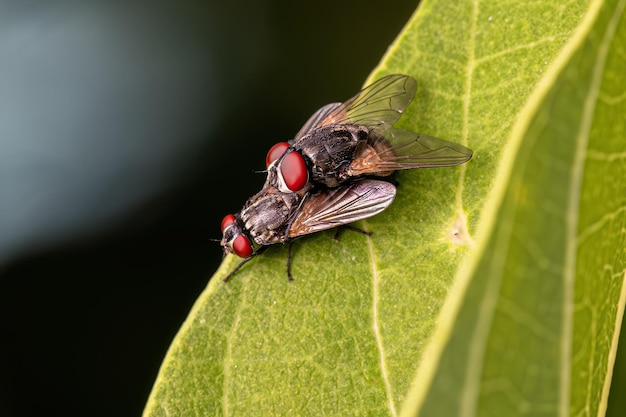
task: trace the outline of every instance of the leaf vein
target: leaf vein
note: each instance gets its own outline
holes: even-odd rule
[[[232,338],[235,333],[240,323],[242,306],[244,305],[243,298],[243,292],[234,315],[234,320],[230,331],[226,336],[226,345],[223,369],[223,379],[222,406],[225,416],[230,415],[230,405],[228,397],[231,381],[231,375],[230,371],[232,364]]]
[[[509,316],[513,320],[529,330],[537,336],[545,340],[552,341],[558,338],[554,335],[554,330],[547,327],[539,320],[523,309],[511,300],[504,297],[500,297],[497,307],[497,310]]]
[[[599,219],[593,223],[589,225],[583,230],[579,234],[578,238],[577,245],[580,246],[592,235],[600,231],[605,224],[616,219],[622,213],[626,212],[626,206],[623,206],[612,212],[607,213]]]
[[[603,152],[594,150],[588,150],[587,154],[587,158],[591,160],[595,160],[605,162],[613,162],[619,160],[626,159],[626,152],[610,153]]]
[[[492,322],[495,300],[499,287],[499,280],[490,280],[485,298],[479,313],[480,318],[470,345],[467,366],[465,372],[465,380],[461,394],[460,409],[462,416],[475,416],[478,399],[478,393],[483,366],[486,337]],[[471,27],[470,31],[471,35],[468,41],[468,58],[465,85],[465,95],[463,103],[463,123],[462,133],[463,142],[467,145],[469,134],[469,118],[473,76],[476,63],[476,37],[479,8],[479,0],[473,0],[472,5]],[[459,184],[464,180],[466,167],[461,166]],[[457,208],[461,201],[461,186],[457,194]],[[498,274],[489,274],[493,277]]]
[[[614,105],[620,104],[622,102],[626,100],[626,91],[618,95],[612,95],[606,92],[600,92],[599,96],[599,100],[606,104],[611,106]]]
[[[370,236],[366,236],[369,256],[371,264],[372,276],[372,284],[373,288],[372,293],[372,325],[377,347],[379,352],[381,373],[385,387],[389,407],[391,415],[395,417],[397,416],[396,409],[393,398],[392,388],[390,383],[386,366],[385,354],[382,337],[379,326],[378,319],[378,307],[379,295],[378,291],[379,283],[379,276],[373,242]]]
[[[477,58],[474,62],[479,65],[502,56],[519,51],[533,48],[539,45],[546,43],[553,42],[560,39],[564,39],[568,37],[570,33],[563,33],[545,37],[532,42],[527,43],[519,45]]]

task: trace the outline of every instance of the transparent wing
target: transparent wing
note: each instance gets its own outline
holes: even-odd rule
[[[363,142],[357,151],[357,155],[350,167],[352,175],[362,175],[399,170],[432,167],[452,166],[461,164],[469,160],[473,154],[472,150],[462,145],[434,137],[397,129],[390,129],[381,137],[370,139],[367,143]]]
[[[376,215],[386,209],[391,203],[395,197],[396,189],[394,185],[384,181],[365,179],[338,188],[326,189],[306,197],[290,223],[289,234],[290,238],[301,236],[347,224]]]
[[[338,102],[334,103],[331,103],[322,107],[318,110],[312,115],[298,132],[292,141],[298,141],[302,137],[309,133],[312,129],[316,128],[323,119],[328,116],[328,114],[343,103]]]
[[[380,133],[391,127],[400,117],[403,111],[411,101],[416,91],[416,83],[414,79],[405,75],[394,74],[384,77],[366,87],[353,97],[340,105],[328,110],[327,114],[314,125],[310,126],[307,132],[315,128],[336,124],[353,124],[365,126],[374,131]],[[303,133],[304,127],[299,133]]]

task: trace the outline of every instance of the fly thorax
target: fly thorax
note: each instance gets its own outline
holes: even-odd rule
[[[311,177],[312,182],[330,187],[335,187],[339,185],[339,179],[344,171],[347,169],[354,156],[357,144],[363,136],[367,137],[367,129],[361,126],[351,125],[333,125],[320,128],[315,130],[305,139],[299,141],[296,148],[310,161]]]

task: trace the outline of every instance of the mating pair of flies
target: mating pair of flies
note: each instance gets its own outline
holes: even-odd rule
[[[233,253],[244,259],[224,278],[225,282],[243,265],[270,245],[278,243],[289,243],[287,262],[288,279],[292,279],[290,268],[291,241],[298,237],[344,225],[376,215],[388,207],[396,196],[396,187],[386,180],[394,171],[428,167],[454,166],[468,161],[472,155],[471,150],[459,144],[420,134],[392,128],[412,99],[416,90],[416,80],[406,75],[389,75],[368,86],[346,102],[328,104],[314,113],[291,141],[278,143],[271,148],[266,156],[267,178],[262,190],[248,200],[240,213],[225,216],[221,224],[223,236],[221,242],[226,253]]]

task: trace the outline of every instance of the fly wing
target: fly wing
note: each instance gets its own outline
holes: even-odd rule
[[[357,176],[398,170],[459,165],[469,160],[473,154],[472,150],[462,145],[434,137],[397,129],[391,129],[382,137],[371,139],[367,143],[363,143],[357,151],[357,155],[350,166],[351,175]]]
[[[376,215],[386,209],[391,203],[395,197],[396,189],[394,185],[384,181],[365,179],[338,188],[324,189],[319,192],[306,197],[290,223],[289,232],[289,239],[301,236],[347,224]]]
[[[335,103],[331,103],[322,107],[315,112],[307,121],[294,137],[293,142],[298,141],[302,137],[309,133],[313,129],[319,126],[320,122],[327,117],[330,112],[340,106],[343,103],[337,102]]]
[[[416,91],[416,83],[414,79],[405,75],[394,74],[380,79],[366,87],[353,97],[345,102],[333,108],[329,108],[327,114],[320,118],[315,125],[310,127],[307,132],[315,128],[338,124],[353,124],[365,126],[379,134],[392,126],[400,117],[403,111],[411,101]],[[309,125],[313,117],[311,117],[305,126]],[[303,133],[304,127],[299,133]]]

